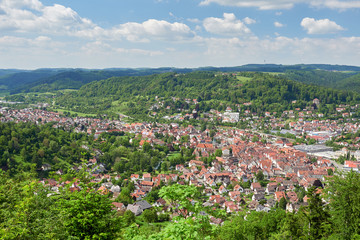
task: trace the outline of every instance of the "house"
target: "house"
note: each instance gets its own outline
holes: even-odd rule
[[[41,168],[42,171],[47,171],[51,170],[51,165],[49,164],[43,164]]]
[[[204,164],[204,162],[195,160],[191,160],[189,163],[189,167],[196,166],[203,166]]]
[[[210,218],[210,224],[217,225],[222,225],[223,221],[221,218],[216,218],[212,216]]]
[[[134,213],[135,216],[137,216],[141,215],[143,211],[141,210],[143,209],[139,208],[141,207],[134,204],[130,204],[127,206],[127,210],[129,210]]]
[[[117,202],[113,202],[111,203],[115,206],[112,208],[118,211],[122,211],[126,209],[125,205],[122,203]]]
[[[241,192],[239,191],[231,191],[230,193],[229,191],[229,196],[231,200],[235,201],[235,199],[241,195]]]
[[[111,192],[115,193],[119,193],[121,189],[120,190],[120,186],[116,185],[113,185],[110,190]]]
[[[143,180],[146,181],[152,181],[152,178],[150,173],[144,173],[143,176]]]
[[[99,192],[104,195],[108,194],[109,192],[109,191],[105,186],[101,186],[98,190],[98,192]]]
[[[285,192],[279,191],[280,192],[275,192],[275,200],[279,201],[282,199],[280,198],[285,198],[286,200],[286,197]]]
[[[130,178],[133,182],[134,181],[139,179],[139,174],[131,174]]]
[[[252,189],[250,190],[256,191],[257,189],[261,189],[262,188],[259,182],[254,182],[252,183],[250,188]]]
[[[265,195],[261,193],[259,194],[255,194],[252,196],[252,200],[255,201],[259,201],[265,199]]]
[[[227,190],[224,185],[221,185],[219,189],[219,194],[223,194],[227,192]]]
[[[239,185],[236,185],[233,189],[234,191],[238,191],[242,193],[243,191],[244,193],[244,189]]]
[[[271,209],[268,207],[262,206],[264,205],[259,204],[256,208],[257,213],[258,212],[262,211],[265,212],[269,212]]]
[[[143,200],[141,201],[135,202],[134,204],[130,204],[127,206],[127,210],[128,210],[132,211],[135,215],[136,216],[141,215],[144,210],[152,208],[152,204],[151,206],[147,201]]]
[[[152,205],[156,207],[161,207],[166,205],[166,201],[164,199],[160,198]]]
[[[265,193],[270,195],[275,193],[278,185],[277,184],[276,182],[272,182],[268,183],[268,184],[265,190]]]
[[[238,210],[238,206],[232,201],[228,201],[224,203],[224,205],[226,209],[226,210],[228,213],[231,212],[237,212]]]

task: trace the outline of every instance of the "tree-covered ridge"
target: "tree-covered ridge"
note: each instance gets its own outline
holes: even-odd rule
[[[354,75],[345,79],[338,83],[337,87],[338,89],[351,90],[356,92],[360,92],[360,74],[355,74],[357,75]]]
[[[85,156],[89,157],[88,151],[80,147],[89,140],[87,135],[80,133],[72,133],[52,127],[52,122],[44,125],[36,125],[29,123],[20,123],[9,122],[7,123],[0,123],[0,167],[5,170],[9,171],[10,175],[15,175],[21,172],[28,172],[41,169],[45,163],[54,170],[61,169],[66,170],[75,163],[79,163],[81,158]]]
[[[95,71],[90,71],[77,70],[73,71],[68,71],[64,72],[35,81],[27,84],[23,84],[11,90],[11,93],[28,92],[45,92],[57,90],[62,89],[78,89],[83,85],[90,82],[108,78],[114,76],[113,72]]]
[[[343,80],[357,73],[352,72],[336,72],[320,70],[289,70],[284,73],[284,76],[292,80],[308,84],[310,84],[339,89],[338,86]],[[348,90],[353,90],[350,88],[348,88]]]
[[[316,83],[319,79],[325,76],[330,79],[337,78],[341,75],[346,75],[345,73],[341,74],[333,71],[339,71],[360,72],[360,67],[319,64],[280,65],[276,64],[247,64],[247,65],[232,67],[211,67],[189,68],[172,68],[168,67],[158,68],[139,68],[133,69],[129,68],[95,69],[65,69],[67,68],[53,69],[22,70],[0,69],[0,90],[3,92],[19,93],[20,92],[45,92],[68,88],[73,89],[77,89],[83,85],[92,81],[96,81],[109,78],[113,76],[142,76],[170,72],[185,73],[201,71],[222,72],[243,72],[247,71],[262,72],[290,73],[291,79],[297,80],[301,82],[313,82],[311,83],[322,85],[321,81]],[[309,73],[320,73],[320,76],[313,77]],[[349,86],[345,89],[351,90],[351,86]],[[326,74],[321,72],[327,72]]]
[[[292,80],[304,83],[309,84],[327,87],[341,90],[354,91],[358,93],[360,92],[360,74],[356,72],[332,72],[320,70],[303,71],[297,70],[290,70],[285,72],[284,76]]]
[[[68,107],[70,110],[95,113],[106,112],[112,112],[115,100],[118,103],[126,102],[128,106],[123,113],[131,115],[138,114],[146,114],[152,104],[156,103],[155,98],[163,98],[166,106],[171,105],[177,109],[182,109],[187,106],[185,99],[191,100],[196,99],[199,105],[197,110],[204,111],[216,109],[220,106],[230,106],[236,110],[246,103],[252,103],[248,108],[253,112],[262,113],[266,111],[280,112],[297,108],[304,108],[313,104],[313,99],[318,98],[320,103],[317,107],[323,108],[324,113],[329,104],[354,104],[360,100],[359,95],[353,92],[336,90],[302,83],[286,79],[282,76],[250,72],[231,74],[207,72],[194,72],[185,74],[169,73],[146,76],[126,77],[116,77],[91,83],[83,86],[79,91],[63,95],[56,98],[56,103],[63,107]]]

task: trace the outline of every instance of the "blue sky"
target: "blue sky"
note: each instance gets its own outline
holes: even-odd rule
[[[360,1],[330,0],[100,0],[0,0],[0,68],[14,68],[31,69],[47,67],[96,68],[121,67],[190,67],[213,66],[237,66],[252,63],[267,63],[288,64],[311,63],[342,64],[360,66]]]

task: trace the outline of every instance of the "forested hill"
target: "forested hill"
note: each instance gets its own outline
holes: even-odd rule
[[[294,80],[307,83],[311,83],[326,86],[329,78],[332,83],[334,79],[337,81],[349,77],[351,74],[360,73],[360,67],[335,65],[317,64],[284,65],[278,64],[247,64],[247,65],[232,67],[212,67],[190,68],[171,68],[167,67],[159,68],[113,68],[98,70],[100,69],[68,69],[64,68],[54,69],[22,70],[0,70],[0,91],[13,93],[28,92],[45,92],[68,88],[73,89],[78,89],[83,85],[90,82],[109,78],[115,76],[142,76],[169,72],[186,73],[200,71],[223,72],[242,72],[246,71],[261,72],[274,72],[281,73]],[[347,71],[345,72],[333,72],[335,71]],[[331,86],[336,88],[336,84]]]
[[[357,99],[358,95],[352,93],[308,85],[268,74],[258,73],[240,73],[236,76],[224,74],[217,74],[209,72],[196,72],[184,74],[168,73],[164,74],[138,77],[114,77],[109,79],[91,83],[82,87],[75,95],[80,96],[92,97],[111,96],[118,98],[127,97],[140,95],[145,96],[173,97],[206,100],[216,99],[221,100],[230,101],[234,103],[241,103],[255,100],[259,100],[265,103],[271,103],[298,100],[312,101],[315,98],[319,98],[325,103],[339,103],[349,100]]]
[[[337,88],[340,89],[350,89],[359,93],[360,93],[360,74],[357,74],[350,77],[349,77],[338,83],[337,84]]]
[[[28,71],[22,70],[24,71],[18,70],[20,71],[14,70],[1,70],[0,73],[0,89],[4,90],[8,90],[16,88],[31,83],[40,79],[50,77],[62,71],[60,70],[55,69],[51,70],[43,70],[39,69],[41,70]]]
[[[149,75],[157,73],[163,73],[175,70],[173,68],[135,69],[128,69],[126,68],[122,69],[116,68],[114,69],[105,69],[101,70],[91,69],[40,69],[31,71],[21,70],[0,70],[0,89],[8,91],[13,94],[24,92],[44,92],[65,89],[78,89],[83,85],[90,82],[109,78],[115,76],[138,76]],[[192,69],[181,69],[181,72],[188,72]]]
[[[71,110],[96,113],[108,110],[114,110],[115,103],[130,102],[132,107],[125,108],[126,114],[139,113],[145,113],[155,101],[156,97],[164,99],[165,105],[180,108],[185,106],[184,99],[198,99],[200,110],[207,111],[211,108],[216,109],[228,105],[236,109],[235,105],[251,102],[251,110],[256,112],[271,111],[283,111],[299,107],[304,108],[312,104],[312,100],[317,97],[320,101],[320,106],[326,114],[329,104],[356,104],[360,99],[359,95],[353,92],[341,91],[328,88],[305,84],[269,74],[248,72],[238,73],[237,75],[211,72],[193,72],[184,74],[168,73],[148,76],[128,77],[116,77],[91,83],[83,86],[79,91],[59,96],[55,101],[63,107],[70,106]]]
[[[89,83],[93,81],[104,79],[114,76],[110,72],[96,71],[91,71],[91,72],[79,70],[69,71],[61,73],[33,82],[23,85],[11,90],[11,93],[28,92],[46,92],[55,90],[66,89],[76,89],[80,88],[83,84]]]
[[[11,94],[23,92],[45,92],[63,89],[78,89],[85,84],[96,81],[109,78],[115,76],[122,76],[143,75],[152,74],[156,72],[162,73],[168,71],[167,69],[154,69],[150,71],[146,70],[125,69],[111,70],[88,70],[78,69],[76,70],[69,70],[41,78],[38,78],[34,81],[33,79],[27,83],[25,81],[21,86],[15,85],[9,86]],[[35,75],[31,77],[38,77]]]
[[[285,77],[302,83],[311,84],[328,87],[338,89],[355,91],[360,93],[360,74],[356,72],[333,72],[321,70],[289,70],[284,73]]]

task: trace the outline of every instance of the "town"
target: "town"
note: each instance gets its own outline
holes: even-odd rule
[[[222,113],[215,110],[206,115],[225,122],[251,121],[252,128],[240,129],[227,126],[218,126],[216,131],[207,129],[202,130],[198,127],[176,123],[127,123],[122,120],[115,120],[79,117],[67,117],[59,113],[36,108],[15,109],[10,107],[0,107],[0,122],[32,122],[36,124],[53,123],[53,128],[62,128],[93,135],[96,140],[102,141],[102,133],[123,132],[133,134],[139,141],[139,150],[146,144],[152,146],[156,145],[192,149],[194,158],[188,162],[167,167],[169,171],[154,171],[150,173],[132,173],[127,181],[134,183],[134,190],[129,194],[135,203],[126,205],[120,202],[113,202],[114,208],[120,211],[130,210],[137,216],[148,208],[157,207],[163,214],[171,210],[171,218],[184,213],[179,209],[160,198],[150,204],[145,199],[152,189],[164,184],[195,185],[206,197],[201,204],[205,207],[223,210],[228,213],[234,213],[245,210],[268,211],[285,199],[284,208],[290,212],[296,212],[302,206],[306,205],[308,197],[304,193],[312,186],[323,186],[323,182],[338,170],[347,171],[351,169],[358,171],[359,163],[355,161],[360,157],[358,136],[350,146],[347,142],[338,142],[341,150],[335,151],[330,147],[325,146],[325,142],[343,135],[359,131],[360,125],[344,111],[354,107],[342,106],[335,109],[342,116],[335,120],[324,120],[320,119],[306,120],[307,115],[314,117],[323,117],[308,111],[287,111],[282,114],[282,119],[277,118],[273,114],[266,112],[264,116],[245,116],[251,113],[245,112],[244,120],[229,107]],[[98,162],[99,153],[87,161],[87,168],[97,170],[92,172],[92,181],[100,184],[98,190],[104,194],[111,193],[114,200],[121,194],[121,186],[112,183],[112,179],[118,180],[121,176],[115,172],[107,172],[102,164]],[[67,183],[43,178],[42,182],[56,192]],[[335,161],[340,156],[351,155],[342,165]],[[259,119],[266,120],[267,132],[261,130]],[[211,216],[211,223],[221,225],[222,219]],[[164,142],[160,136],[169,136],[173,142]],[[296,138],[306,139],[302,144],[296,143]],[[78,188],[77,182],[71,182],[74,191]],[[42,170],[47,171],[51,170],[50,166],[44,165]],[[283,118],[288,115],[290,120],[284,123]],[[295,136],[295,139],[288,138],[289,134]],[[313,144],[306,145],[311,139]],[[56,173],[62,175],[61,169]]]

